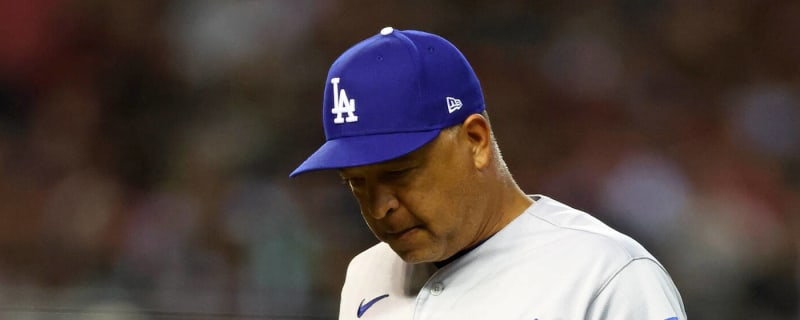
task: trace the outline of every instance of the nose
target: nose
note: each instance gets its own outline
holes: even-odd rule
[[[371,193],[371,202],[370,215],[375,219],[382,219],[399,207],[399,201],[396,197],[394,191],[390,188],[381,185],[374,187]]]

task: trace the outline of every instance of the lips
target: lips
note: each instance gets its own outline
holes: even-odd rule
[[[399,240],[403,239],[408,238],[408,236],[419,228],[419,226],[413,226],[403,229],[399,229],[389,230],[385,233],[388,239]]]

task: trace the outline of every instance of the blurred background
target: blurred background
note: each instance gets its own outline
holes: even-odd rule
[[[335,319],[345,269],[352,256],[375,243],[347,189],[332,172],[318,172],[290,180],[287,174],[324,141],[320,111],[328,65],[346,48],[386,27],[432,31],[449,39],[465,53],[481,80],[496,134],[509,166],[525,192],[544,194],[589,212],[641,241],[669,269],[683,296],[690,319],[799,319],[800,227],[800,1],[684,1],[535,1],[201,0],[142,1],[0,0],[0,319]]]

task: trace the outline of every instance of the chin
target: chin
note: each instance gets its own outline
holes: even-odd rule
[[[438,255],[436,255],[429,251],[424,249],[422,250],[407,250],[405,251],[395,250],[399,257],[407,263],[412,264],[424,263],[433,262],[441,260]]]

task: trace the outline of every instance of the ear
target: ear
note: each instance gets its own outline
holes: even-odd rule
[[[462,131],[470,145],[471,153],[473,157],[474,165],[479,169],[485,168],[489,163],[491,159],[491,131],[489,123],[486,118],[479,114],[471,114],[462,124]]]

